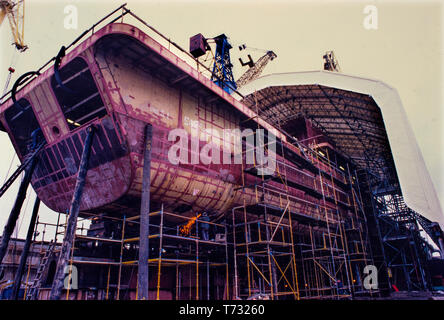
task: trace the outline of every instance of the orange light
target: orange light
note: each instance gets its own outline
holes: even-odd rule
[[[187,224],[179,227],[179,229],[180,233],[184,236],[188,236],[190,234],[192,226],[194,225],[196,220],[202,215],[200,214],[199,214],[196,216],[189,220]]]

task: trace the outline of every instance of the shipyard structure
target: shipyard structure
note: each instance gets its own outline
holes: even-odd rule
[[[141,299],[295,299],[372,299],[389,298],[401,293],[431,296],[443,287],[443,234],[444,218],[438,200],[396,90],[379,81],[350,76],[335,71],[335,62],[326,54],[324,71],[276,74],[259,77],[261,62],[277,57],[272,51],[255,63],[250,59],[250,73],[237,83],[232,76],[229,54],[230,46],[225,35],[212,38],[216,51],[213,68],[208,68],[198,59],[210,49],[211,41],[200,35],[191,38],[190,51],[181,48],[123,6],[85,32],[41,68],[20,76],[0,106],[0,128],[10,139],[22,164],[0,190],[2,196],[15,179],[24,172],[18,195],[3,233],[0,249],[2,268],[0,293],[4,299],[89,299],[112,300]],[[37,194],[27,240],[10,239],[30,183]],[[57,224],[47,222],[37,217],[40,201],[58,214]],[[231,140],[223,139],[227,130],[240,133]],[[18,242],[21,250],[13,251]]]

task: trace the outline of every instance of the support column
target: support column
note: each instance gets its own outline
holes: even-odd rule
[[[51,290],[50,297],[51,300],[56,300],[60,299],[63,287],[64,287],[65,274],[65,270],[69,262],[74,237],[76,229],[78,215],[79,213],[81,200],[86,179],[89,160],[92,142],[95,130],[94,126],[87,127],[87,136],[85,140],[80,163],[75,188],[69,211],[69,217],[67,222],[67,226],[58,261],[57,268]]]
[[[19,264],[15,277],[14,284],[12,290],[11,299],[18,300],[19,290],[21,285],[21,281],[25,269],[26,263],[28,256],[32,238],[34,233],[35,226],[38,214],[40,204],[40,200],[37,195],[34,205],[30,222],[25,242],[21,256]],[[30,265],[32,261],[31,259]]]
[[[145,128],[144,157],[143,173],[140,215],[139,256],[138,265],[138,293],[137,300],[148,300],[149,282],[149,268],[148,264],[149,254],[149,223],[150,201],[150,182],[151,160],[152,134],[152,125],[148,124]]]
[[[2,263],[3,259],[6,254],[9,243],[9,241],[14,230],[24,201],[26,197],[27,189],[31,181],[32,176],[37,163],[37,157],[34,157],[25,173],[24,177],[20,185],[17,197],[8,219],[7,224],[5,225],[0,246],[0,264]]]

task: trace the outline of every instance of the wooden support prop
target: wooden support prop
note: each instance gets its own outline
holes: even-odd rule
[[[95,130],[94,126],[87,127],[87,136],[85,140],[80,163],[75,188],[69,211],[69,215],[61,250],[57,265],[57,269],[52,286],[50,296],[50,300],[59,300],[61,296],[63,288],[65,284],[65,274],[70,258],[71,251],[75,234],[82,196],[87,174],[89,160],[93,138]]]
[[[40,200],[37,195],[35,201],[29,226],[23,250],[21,256],[19,264],[15,277],[14,284],[12,290],[11,299],[18,300],[18,296],[20,287],[28,256],[34,231],[39,209],[40,204]]]
[[[144,160],[143,171],[142,191],[140,215],[140,229],[139,250],[138,273],[138,285],[137,300],[148,300],[149,270],[148,266],[149,252],[149,223],[150,201],[150,182],[151,160],[152,134],[152,127],[149,123],[145,128]]]
[[[10,238],[15,228],[17,220],[20,214],[21,209],[24,201],[26,197],[27,189],[31,181],[32,176],[37,163],[38,159],[37,157],[33,157],[29,166],[25,173],[24,177],[20,185],[17,197],[6,224],[3,233],[2,237],[2,241],[0,245],[0,264],[2,263],[3,259],[6,254],[9,243]]]

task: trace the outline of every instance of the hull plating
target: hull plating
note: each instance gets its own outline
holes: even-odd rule
[[[174,209],[184,205],[193,210],[211,210],[222,212],[239,205],[255,203],[258,199],[266,198],[268,203],[282,207],[283,199],[280,193],[285,187],[278,181],[270,182],[268,189],[242,189],[242,166],[237,164],[197,165],[180,164],[174,165],[168,161],[167,153],[172,142],[168,140],[168,134],[172,129],[181,128],[191,134],[191,123],[196,122],[200,131],[210,128],[221,133],[223,129],[239,129],[241,121],[255,116],[254,112],[243,105],[166,49],[135,27],[123,24],[111,24],[98,31],[69,53],[62,62],[60,70],[76,57],[81,57],[87,64],[106,110],[106,116],[92,120],[76,129],[70,129],[66,115],[50,84],[53,71],[49,69],[17,94],[18,98],[28,99],[48,143],[33,178],[32,184],[41,200],[53,210],[64,213],[68,210],[73,191],[86,128],[89,124],[95,124],[99,130],[94,140],[84,194],[81,203],[81,211],[115,211],[125,214],[136,212],[139,207],[143,161],[143,128],[148,123],[153,124],[153,140],[151,174],[151,198]],[[305,213],[316,219],[324,214],[320,209],[321,205],[332,209],[337,206],[333,202],[321,204],[321,192],[332,199],[342,196],[343,205],[349,205],[349,197],[346,191],[340,190],[314,172],[293,166],[286,177],[295,181],[293,186],[288,186],[291,210]],[[12,104],[10,100],[0,107],[1,120],[18,152],[16,138],[8,126],[4,113]],[[262,120],[258,120],[260,125],[274,133],[285,144],[286,138],[274,128]],[[255,184],[257,178],[245,174],[244,185]],[[209,136],[201,145],[209,142],[219,144],[218,136]],[[296,155],[301,153],[294,146],[288,146]],[[306,190],[311,188],[315,191],[309,194]],[[291,163],[281,158],[282,163]]]

